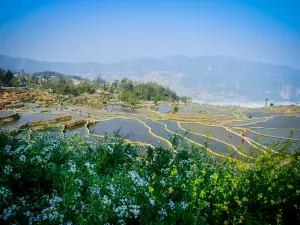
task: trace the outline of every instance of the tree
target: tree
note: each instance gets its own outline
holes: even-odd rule
[[[274,103],[270,103],[270,106],[274,106]]]
[[[269,101],[269,98],[266,98],[265,101],[266,102],[265,107],[267,106],[267,102]]]
[[[177,113],[179,111],[179,107],[178,106],[174,106],[173,111],[173,113]]]
[[[130,105],[132,110],[134,110],[137,103],[136,99],[132,97],[131,99],[130,97]]]
[[[4,79],[5,71],[1,69],[0,70],[0,86],[4,86]]]
[[[20,82],[18,78],[16,77],[15,76],[12,80],[12,86],[15,87],[19,87],[20,86]]]
[[[21,76],[24,76],[25,75],[25,71],[24,68],[21,68],[20,73]]]
[[[114,89],[117,89],[119,84],[119,80],[115,80],[113,83],[113,85],[112,85]]]
[[[101,84],[105,83],[105,80],[103,79],[99,76],[93,81],[96,85],[100,86]]]
[[[3,81],[3,86],[11,87],[12,85],[12,81],[13,77],[14,77],[12,72],[9,70],[5,72],[4,70]]]

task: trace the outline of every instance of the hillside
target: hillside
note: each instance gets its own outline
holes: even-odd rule
[[[144,58],[132,60],[126,60],[118,63],[104,64],[95,62],[85,63],[73,63],[53,62],[37,61],[28,59],[8,57],[4,55],[0,55],[0,68],[9,69],[16,71],[23,67],[26,72],[55,71],[70,74],[79,74],[91,77],[99,75],[107,79],[122,78],[126,76],[132,78],[142,80],[152,80],[160,83],[164,85],[169,85],[172,89],[176,89],[180,95],[191,95],[194,99],[213,100],[237,100],[241,101],[254,100],[262,100],[266,98],[278,101],[300,101],[300,70],[285,66],[276,65],[222,56],[198,57],[189,57],[181,55],[167,57],[162,59],[154,58]]]

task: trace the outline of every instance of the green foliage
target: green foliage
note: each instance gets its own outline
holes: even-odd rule
[[[145,153],[139,148],[124,143],[119,135],[111,139],[106,138],[96,144],[79,136],[65,139],[60,132],[52,128],[44,131],[31,133],[32,142],[26,141],[27,134],[16,138],[10,137],[0,133],[0,159],[1,163],[0,172],[0,206],[2,210],[0,214],[0,221],[5,224],[13,223],[18,224],[41,223],[50,224],[107,224],[229,224],[299,224],[300,180],[300,166],[299,153],[285,154],[286,144],[275,154],[265,155],[250,166],[231,161],[216,161],[203,150],[187,144],[180,137],[174,136],[172,141],[176,146],[177,154],[173,155],[170,149],[158,148],[154,149],[150,148]]]
[[[96,89],[96,85],[95,85],[91,82],[85,81],[81,81],[76,87],[73,83],[72,80],[68,79],[59,79],[52,82],[43,83],[40,87],[40,88],[48,90],[50,89],[55,93],[65,95],[72,95],[76,96],[83,93],[87,93],[92,94],[94,93]]]
[[[188,101],[191,101],[192,99],[192,97],[186,96],[181,96],[180,95],[179,100],[185,103]]]
[[[20,83],[20,82],[19,78],[15,77],[14,77],[11,82],[12,86],[15,87],[19,87]]]
[[[133,98],[134,95],[137,100],[158,101],[170,101],[173,99],[177,99],[177,97],[176,93],[168,88],[153,82],[141,83],[135,82],[127,78],[123,78],[125,79],[122,79],[119,85],[120,93],[120,100],[126,102]]]
[[[46,79],[44,80],[49,80],[53,77],[57,78],[58,79],[70,79],[81,80],[85,80],[85,79],[79,76],[75,75],[70,75],[66,76],[65,74],[57,72],[51,71],[45,71],[43,72],[37,72],[32,74],[32,76],[36,77],[40,77]]]
[[[270,106],[274,106],[274,103],[270,103]]]
[[[85,82],[78,83],[80,84],[76,86],[76,88],[79,94],[83,93],[87,93],[91,94],[95,93],[96,89],[96,86],[94,85],[90,82],[85,81]]]
[[[173,112],[175,112],[175,113],[179,111],[179,107],[176,105],[175,107],[174,105]]]
[[[6,87],[10,87],[12,86],[12,82],[14,77],[12,72],[9,70],[5,71],[7,70],[4,70],[0,69],[0,86]]]
[[[75,86],[72,82],[71,80],[63,79],[59,79],[59,80],[52,83],[47,83],[43,85],[42,84],[42,88],[47,89],[52,89],[53,92],[59,94],[65,95],[70,94],[75,96],[79,94],[79,93]]]

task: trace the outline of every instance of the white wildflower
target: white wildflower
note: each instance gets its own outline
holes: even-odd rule
[[[181,202],[181,206],[184,210],[185,209],[188,207],[188,204],[183,201]]]
[[[118,223],[122,225],[126,225],[125,221],[123,220],[119,220]]]
[[[82,186],[82,182],[81,179],[76,178],[74,181],[75,183],[76,184],[80,186],[78,187]]]
[[[98,175],[92,170],[88,170],[89,174],[92,175]]]
[[[169,205],[171,209],[171,210],[175,209],[175,203],[171,200],[169,200]]]
[[[10,175],[13,170],[12,166],[8,165],[6,166],[5,166],[3,170],[4,172],[4,174],[9,175]]]
[[[108,198],[105,194],[103,197],[103,204],[108,205],[112,204],[111,203],[111,200],[109,199]]]
[[[73,173],[76,173],[77,169],[76,170],[76,165],[73,161],[69,161],[68,164],[70,166],[69,171]]]
[[[112,197],[115,197],[115,189],[113,185],[111,183],[110,185],[105,187],[109,190],[110,190]]]
[[[94,185],[96,186],[90,188],[91,190],[92,195],[95,196],[100,196],[100,193],[101,191],[98,185]]]
[[[14,216],[16,212],[15,213],[16,205],[12,205],[11,207],[6,208],[3,210],[3,214],[1,216],[0,214],[0,218],[3,218],[3,220],[7,220],[9,217]]]
[[[88,168],[93,168],[94,166],[94,165],[88,162],[87,161],[84,165]]]
[[[25,155],[21,155],[19,158],[20,161],[22,162],[26,161],[26,156]]]
[[[144,181],[141,177],[140,179],[139,173],[138,175],[136,171],[130,171],[129,174],[134,183],[139,186],[147,186],[150,184],[146,181]]]
[[[151,198],[149,200],[151,205],[154,206],[155,205],[155,201]]]
[[[116,210],[113,210],[117,213],[118,217],[126,217],[124,218],[128,217],[128,210],[126,205],[121,205],[123,206],[120,206],[114,209]]]
[[[6,145],[4,149],[9,155],[11,153],[11,149],[12,147],[8,145]]]
[[[163,216],[167,216],[168,215],[165,209],[163,207],[159,212],[158,210],[158,214],[162,215]]]
[[[55,196],[50,199],[48,201],[50,205],[56,205],[62,201],[62,199],[60,197],[56,196]]]
[[[114,150],[111,146],[107,146],[107,148],[110,154],[111,154],[115,151]]]
[[[82,195],[78,192],[76,192],[74,195],[75,198],[78,198]]]
[[[130,210],[129,210],[132,214],[133,212],[134,217],[137,218],[140,213],[140,208],[139,210],[140,207],[136,205],[129,205]]]
[[[0,199],[4,199],[2,200],[6,199],[10,194],[11,196],[11,194],[10,190],[4,187],[0,187]]]
[[[31,214],[31,213],[28,209],[25,213],[24,211],[24,216],[25,214],[28,218]]]

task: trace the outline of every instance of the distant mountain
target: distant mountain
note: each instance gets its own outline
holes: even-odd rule
[[[94,76],[101,74],[101,76],[110,79],[122,78],[126,76],[131,78],[135,78],[141,80],[154,80],[169,86],[177,91],[178,89],[180,94],[188,94],[198,99],[211,100],[224,100],[228,99],[251,100],[262,100],[266,98],[277,101],[287,100],[300,101],[300,70],[289,67],[258,62],[223,56],[189,57],[182,55],[176,55],[161,59],[155,58],[145,58],[130,60],[126,60],[121,62],[106,64],[94,62],[86,63],[74,63],[52,62],[38,61],[27,59],[10,57],[4,55],[0,55],[0,68],[18,71],[22,68],[29,73],[45,71],[54,71],[69,74],[87,74]]]

